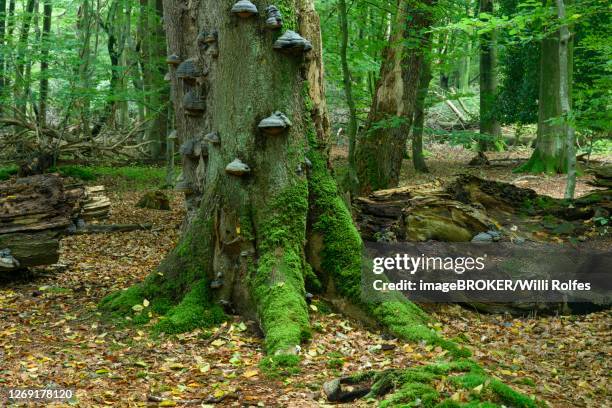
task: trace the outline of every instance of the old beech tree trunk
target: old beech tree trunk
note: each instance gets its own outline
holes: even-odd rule
[[[563,38],[566,43],[562,45],[566,49],[565,56],[561,62],[560,43],[562,33],[560,29],[541,41],[540,72],[540,79],[538,105],[538,125],[536,147],[529,161],[516,170],[520,171],[538,173],[565,173],[567,169],[567,146],[566,142],[569,124],[564,117],[565,113],[562,102],[561,81],[566,82],[567,102],[567,111],[571,110],[572,99],[571,101],[573,70],[573,37]],[[553,4],[548,0],[546,4]],[[563,69],[560,68],[563,62]]]
[[[402,160],[405,155],[408,136],[412,124],[424,49],[427,41],[424,31],[431,23],[431,0],[416,2],[402,0],[398,1],[398,13],[395,27],[386,50],[379,81],[370,112],[366,128],[357,140],[356,155],[357,176],[359,180],[357,191],[362,194],[375,190],[393,187],[398,185]]]
[[[184,147],[188,141],[202,142],[204,135],[217,131],[221,143],[205,143],[184,158],[183,189],[186,185],[189,215],[180,244],[143,283],[108,297],[101,304],[102,308],[115,313],[134,313],[131,307],[147,299],[152,315],[162,315],[155,327],[160,331],[174,333],[214,324],[224,319],[224,311],[234,311],[258,321],[265,335],[267,352],[285,355],[296,352],[296,347],[310,335],[306,290],[320,293],[345,312],[363,317],[370,316],[398,336],[444,343],[424,325],[426,315],[399,295],[392,295],[383,302],[367,303],[360,298],[362,242],[328,169],[327,150],[328,126],[323,89],[319,20],[311,0],[287,0],[276,4],[283,13],[284,25],[280,30],[265,29],[267,2],[254,0],[260,15],[243,19],[230,13],[234,1],[204,0],[189,7],[177,0],[166,0],[163,7],[169,54],[178,54],[181,60],[194,58],[200,72],[207,72],[195,81],[178,79],[175,66],[170,67],[177,130]],[[312,43],[313,49],[306,54],[290,55],[273,50],[274,41],[287,29],[295,30]],[[274,136],[263,134],[258,128],[259,122],[276,111],[282,111],[291,121],[290,130]],[[198,116],[190,116],[185,108],[184,97],[189,91],[205,100],[205,112]],[[251,173],[241,177],[229,174],[224,170],[236,158],[250,166]],[[218,40],[203,47],[197,40],[200,32],[217,30]],[[148,313],[142,313],[136,320],[147,319]]]

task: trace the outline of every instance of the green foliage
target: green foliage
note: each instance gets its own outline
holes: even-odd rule
[[[19,168],[15,165],[10,165],[5,167],[0,167],[0,180],[6,180],[17,173]]]
[[[262,372],[269,377],[274,378],[285,377],[299,374],[301,370],[299,366],[300,358],[296,355],[288,355],[280,354],[282,355],[269,356],[262,359],[259,365]]]

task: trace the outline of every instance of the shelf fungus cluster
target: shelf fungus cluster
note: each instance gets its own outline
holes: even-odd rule
[[[252,2],[248,0],[238,0],[234,5],[231,10],[232,13],[242,18],[248,18],[258,14],[258,10],[256,6]]]
[[[266,8],[267,18],[265,24],[267,29],[278,29],[282,27],[283,23],[282,19],[282,15],[278,8],[273,5],[271,5]]]
[[[196,139],[190,139],[181,145],[179,151],[181,155],[191,160],[198,160],[202,158],[208,157],[208,146],[200,140]]]
[[[192,89],[185,94],[183,98],[183,106],[187,113],[192,116],[198,116],[202,115],[205,111],[205,100],[202,99],[195,90]]]
[[[220,143],[220,137],[218,133],[219,132],[212,132],[205,135],[204,135],[203,139],[204,141],[214,145],[219,145]]]
[[[264,133],[268,135],[277,135],[281,134],[290,128],[292,124],[290,120],[281,111],[276,111],[270,116],[264,119],[259,123],[258,128]]]
[[[218,41],[218,33],[216,30],[212,31],[208,31],[204,30],[205,31],[200,32],[197,38],[197,43],[199,47],[203,48],[207,48]]]
[[[249,166],[241,161],[241,160],[237,158],[227,165],[225,169],[226,173],[236,176],[244,176],[250,174],[251,170]]]
[[[275,43],[274,42],[273,48],[278,51],[290,54],[297,55],[305,53],[312,49],[312,44],[297,33],[291,30],[287,30],[283,35],[279,37]]]
[[[189,58],[181,63],[178,67],[176,71],[177,78],[181,79],[189,83],[195,83],[198,79],[207,76],[207,71],[200,69],[197,64],[197,60],[194,58]]]

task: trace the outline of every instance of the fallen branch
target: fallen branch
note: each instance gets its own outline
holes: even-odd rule
[[[145,224],[109,224],[105,225],[99,224],[95,224],[87,225],[78,229],[71,234],[75,235],[95,234],[100,233],[127,232],[142,230],[152,230],[152,224],[147,223]]]

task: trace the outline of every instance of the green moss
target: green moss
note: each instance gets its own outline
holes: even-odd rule
[[[564,157],[554,158],[556,157],[546,157],[536,148],[528,161],[524,164],[513,170],[514,173],[544,173],[549,174],[566,173],[566,161]]]
[[[14,175],[18,173],[18,167],[15,165],[11,165],[4,167],[0,167],[0,180],[5,180],[9,179],[12,175]]]
[[[286,353],[303,341],[309,339],[311,334],[309,324],[307,306],[305,300],[305,290],[304,273],[306,269],[303,250],[305,240],[306,222],[308,207],[308,189],[305,181],[298,181],[272,197],[270,205],[266,210],[258,235],[261,239],[258,246],[260,254],[256,270],[250,275],[250,283],[263,330],[266,336],[265,342],[267,353]]]
[[[262,359],[259,365],[262,372],[266,375],[273,378],[284,377],[291,375],[296,375],[300,373],[299,363],[300,361],[299,357],[295,355],[277,355],[275,356],[269,356]]]
[[[280,11],[282,15],[283,19],[283,28],[295,31],[298,31],[297,16],[295,11],[297,8],[292,0],[277,0],[275,4]]]
[[[206,282],[203,280],[196,283],[193,288],[182,300],[179,304],[169,309],[166,314],[154,327],[153,330],[158,333],[162,332],[170,334],[188,332],[198,328],[203,328],[212,326],[223,322],[226,318],[222,309],[216,305],[211,305],[205,301],[207,298],[207,291]]]
[[[211,303],[206,272],[207,261],[212,255],[205,239],[193,239],[193,235],[206,236],[211,231],[212,223],[209,217],[199,216],[194,220],[173,252],[169,254],[156,271],[152,273],[141,283],[124,290],[112,294],[101,301],[99,307],[106,317],[112,319],[131,317],[134,324],[146,324],[150,316],[158,315],[163,317],[153,328],[154,333],[179,333],[210,326],[224,321],[226,317],[219,306]],[[134,305],[143,305],[146,298],[149,306],[142,309],[133,310]]]

